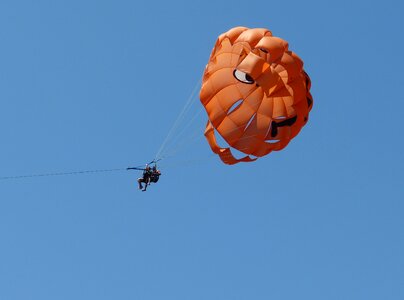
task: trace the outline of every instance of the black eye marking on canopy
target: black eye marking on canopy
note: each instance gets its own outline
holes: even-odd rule
[[[291,126],[296,122],[297,118],[297,116],[295,116],[293,117],[279,122],[273,121],[271,123],[271,137],[276,137],[276,136],[278,133],[278,127]]]
[[[243,83],[249,84],[253,84],[254,83],[254,79],[248,74],[242,71],[235,69],[233,72],[233,76],[239,81]]]

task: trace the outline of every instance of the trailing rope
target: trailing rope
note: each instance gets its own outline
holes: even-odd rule
[[[22,179],[26,178],[45,177],[58,176],[73,175],[86,174],[93,173],[97,173],[116,172],[126,170],[126,168],[115,168],[113,169],[108,169],[88,170],[75,171],[67,172],[56,172],[52,173],[32,174],[26,175],[6,176],[0,177],[0,180]]]

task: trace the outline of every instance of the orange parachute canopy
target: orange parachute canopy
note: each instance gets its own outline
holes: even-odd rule
[[[288,49],[288,42],[278,37],[274,37],[269,30],[261,28],[250,29],[245,27],[236,27],[219,36],[212,52],[204,73],[200,95],[200,99],[208,115],[209,120],[206,127],[205,136],[213,152],[219,155],[222,161],[227,164],[234,164],[240,162],[250,162],[271,152],[283,149],[299,132],[307,122],[313,101],[310,91],[311,82],[309,77],[303,69],[303,62],[297,55]],[[230,146],[223,148],[218,145],[215,135],[215,130]],[[232,153],[230,147],[248,155],[237,159]]]

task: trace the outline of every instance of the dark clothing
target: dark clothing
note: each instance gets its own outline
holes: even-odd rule
[[[148,180],[151,176],[152,175],[152,171],[150,170],[145,169],[143,172],[143,178],[144,180]]]
[[[148,184],[149,186],[151,182],[156,183],[159,179],[160,174],[161,176],[161,172],[154,167],[152,168],[154,169],[150,169],[150,167],[146,167],[146,169],[143,169],[143,173],[141,178],[138,178],[139,189],[143,190],[141,191],[146,191]],[[135,168],[127,168],[130,169],[137,169]],[[144,183],[144,188],[142,184],[142,183]]]
[[[152,170],[151,172],[150,168],[145,168],[143,172],[142,176],[143,177],[138,179],[139,189],[142,189],[142,191],[146,191],[147,187],[150,183],[151,176],[152,174]],[[145,185],[143,188],[142,183],[146,184]]]
[[[159,179],[160,174],[156,172],[157,173],[153,173],[150,178],[150,181],[154,183],[156,183]]]

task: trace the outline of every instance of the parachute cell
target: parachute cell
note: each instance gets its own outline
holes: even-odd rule
[[[240,162],[250,162],[271,152],[283,149],[299,132],[307,122],[313,101],[310,91],[311,83],[309,77],[303,68],[303,62],[296,54],[288,49],[288,43],[279,37],[273,37],[269,30],[261,28],[250,29],[245,27],[235,27],[219,36],[204,72],[200,94],[200,99],[207,113],[209,120],[206,126],[205,136],[213,152],[219,155],[222,161],[227,164],[234,164]],[[216,131],[229,146],[220,148],[215,136]],[[247,155],[238,159],[233,155],[231,149],[235,149]]]

